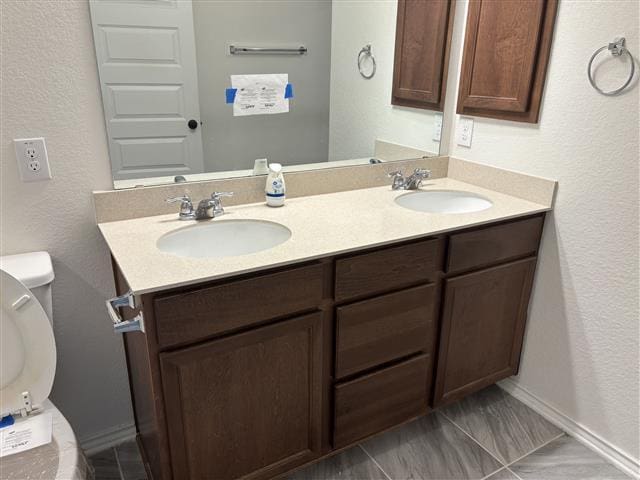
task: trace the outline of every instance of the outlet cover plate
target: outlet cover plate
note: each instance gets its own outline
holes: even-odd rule
[[[474,119],[469,117],[460,117],[457,123],[456,134],[456,144],[467,147],[471,147],[472,141],[474,123]]]
[[[432,140],[436,142],[440,142],[441,140],[441,136],[443,124],[443,117],[442,113],[435,113],[434,117],[434,121],[433,130]]]
[[[45,139],[41,137],[37,138],[14,139],[14,144],[19,173],[23,182],[31,182],[47,180],[52,178],[46,148]]]

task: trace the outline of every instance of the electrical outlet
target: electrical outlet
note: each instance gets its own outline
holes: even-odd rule
[[[14,139],[14,145],[20,176],[23,182],[30,182],[46,180],[52,178],[44,138],[31,138],[29,139]]]
[[[474,122],[473,118],[465,117],[459,117],[456,130],[456,140],[457,144],[462,146],[471,147],[473,131]]]

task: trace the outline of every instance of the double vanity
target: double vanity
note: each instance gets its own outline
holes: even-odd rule
[[[118,297],[106,302],[116,331],[123,332],[138,439],[149,476],[155,479],[266,479],[278,477],[517,373],[545,214],[552,206],[556,182],[440,155],[456,144],[471,146],[474,116],[538,124],[557,6],[557,0],[522,2],[407,2],[261,2],[236,0],[225,2],[89,2],[114,186],[118,191],[94,192],[97,223],[112,255]],[[264,205],[267,162],[284,164],[287,200],[282,208]],[[458,99],[445,87],[457,80]],[[446,138],[460,129],[460,139]]]
[[[448,176],[426,180],[417,191],[392,190],[389,185],[290,198],[283,208],[268,208],[261,203],[227,206],[225,214],[203,222],[180,222],[177,213],[98,223],[112,253],[118,294],[131,294],[133,309],[121,308],[123,326],[130,319],[139,331],[128,331],[124,336],[139,441],[149,475],[156,479],[201,479],[270,478],[284,474],[467,395],[517,372],[545,212],[550,210],[555,182],[531,178],[530,190],[546,190],[529,195],[524,187],[514,196],[514,185],[526,186],[528,177],[455,160],[455,170],[450,162]],[[472,169],[485,181],[468,182]]]

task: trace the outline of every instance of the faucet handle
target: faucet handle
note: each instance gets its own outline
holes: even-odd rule
[[[399,190],[404,189],[405,185],[405,179],[403,174],[402,171],[398,170],[398,171],[389,172],[387,177],[393,178],[392,189],[393,190]]]
[[[215,200],[217,200],[221,198],[222,197],[230,197],[234,195],[234,192],[214,192],[211,194],[211,198]]]
[[[195,214],[193,206],[192,201],[189,195],[185,194],[177,197],[172,197],[165,199],[165,203],[174,203],[181,202],[179,215],[179,219],[184,220],[190,220],[195,218]]]
[[[221,202],[221,197],[230,197],[234,195],[234,192],[213,192],[211,197],[213,204],[214,213],[214,217],[224,214],[224,209]]]
[[[423,178],[430,178],[431,176],[431,170],[426,169],[422,168],[417,168],[414,170],[414,174]]]
[[[165,202],[170,203],[175,203],[180,202],[187,203],[191,203],[191,198],[186,193],[185,195],[176,197],[170,197],[166,199],[165,198]]]

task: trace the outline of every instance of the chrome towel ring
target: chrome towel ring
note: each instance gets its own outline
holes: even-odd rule
[[[363,78],[368,79],[372,79],[376,72],[376,62],[375,58],[372,53],[370,44],[367,44],[362,48],[358,54],[357,61],[358,68],[359,72]],[[371,72],[367,74],[367,73],[363,72],[362,63],[365,57],[370,57],[372,63],[372,67]]]
[[[614,39],[614,41],[596,50],[589,61],[587,72],[589,81],[593,88],[600,93],[607,96],[614,96],[620,94],[631,82],[633,78],[635,70],[635,62],[633,56],[625,46],[626,40],[624,37]],[[614,90],[608,91],[604,91],[597,86],[592,74],[592,65],[595,58],[605,49],[609,50],[613,56],[619,57],[626,53],[628,55],[631,65],[629,77],[622,86]]]

